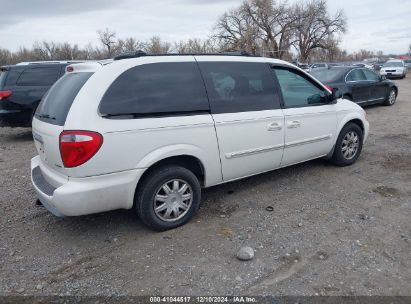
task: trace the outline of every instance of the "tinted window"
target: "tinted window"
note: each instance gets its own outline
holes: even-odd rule
[[[0,90],[1,88],[5,82],[5,81],[7,74],[7,70],[0,69]]]
[[[330,69],[323,69],[315,70],[311,72],[311,75],[323,83],[332,82],[336,82],[343,78],[344,70],[341,70],[337,68],[334,68]]]
[[[301,74],[299,72],[287,69],[274,68],[273,70],[277,78],[280,85],[283,97],[284,105],[286,108],[293,107],[300,107],[309,106],[317,104],[325,104],[327,94],[324,89],[321,88],[312,82]]]
[[[45,95],[39,105],[35,114],[36,118],[49,123],[63,126],[70,108],[75,98],[80,90],[93,73],[73,73],[65,75],[56,82]]]
[[[200,62],[199,64],[205,80],[210,101],[212,113],[227,113],[253,111],[276,109],[280,108],[279,96],[276,92],[274,79],[270,73],[269,65],[262,63],[232,62]]]
[[[362,81],[366,80],[366,78],[362,70],[360,69],[353,69],[347,76],[347,81]]]
[[[101,102],[99,110],[102,115],[112,115],[131,114],[136,115],[161,114],[177,114],[204,111],[209,111],[209,107],[204,85],[196,63],[192,62],[180,62],[178,63],[162,63],[148,64],[137,66],[126,71],[117,78],[108,89]]]
[[[59,67],[49,67],[45,68],[29,68],[23,71],[17,81],[17,85],[22,86],[50,86],[58,79],[59,75]]]
[[[370,70],[364,69],[363,71],[367,80],[372,81],[379,81],[379,76]]]

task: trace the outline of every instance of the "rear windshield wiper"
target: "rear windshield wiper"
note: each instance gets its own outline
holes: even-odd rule
[[[56,120],[56,118],[51,116],[48,114],[37,114],[36,116],[40,118],[50,119],[52,120]]]

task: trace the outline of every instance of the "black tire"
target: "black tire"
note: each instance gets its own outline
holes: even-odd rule
[[[187,223],[193,216],[199,208],[201,199],[201,187],[198,179],[190,170],[179,166],[170,165],[155,169],[146,176],[138,187],[134,200],[135,209],[138,215],[144,224],[157,231],[163,231],[179,227]],[[156,202],[155,197],[164,189],[163,187],[167,182],[172,183],[175,179],[182,185],[187,184],[192,198],[187,209],[182,211],[181,218],[171,219],[168,222],[160,217],[166,215],[156,214],[155,209]],[[167,204],[178,204],[176,196],[179,194],[173,192],[160,196],[167,197]],[[178,214],[173,210],[171,214],[175,217]],[[165,212],[172,208],[166,207]],[[176,207],[180,213],[180,207]],[[177,190],[180,184],[177,183]],[[180,198],[184,195],[181,194]],[[174,190],[174,188],[169,190]]]
[[[342,129],[337,139],[333,154],[330,160],[332,163],[338,166],[347,166],[353,164],[357,160],[361,153],[363,144],[363,132],[361,128],[357,124],[349,122]],[[346,141],[346,137],[350,134],[356,134],[358,142],[358,146],[355,151],[355,153],[351,157],[347,157],[343,152],[347,150],[351,143],[347,144],[347,142],[343,143],[343,141]],[[354,145],[354,141],[352,144]]]
[[[384,105],[389,106],[391,106],[395,104],[397,96],[397,91],[393,88],[392,87],[389,91],[388,95],[385,101],[384,100]],[[394,94],[395,96],[393,100],[390,99],[391,94]]]

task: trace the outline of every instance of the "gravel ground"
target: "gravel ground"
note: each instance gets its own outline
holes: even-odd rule
[[[184,227],[163,233],[153,232],[144,227],[131,211],[119,211],[74,218],[56,218],[41,207],[35,206],[35,193],[30,184],[29,160],[36,154],[29,129],[0,128],[0,295],[154,295],[242,295],[411,295],[411,83],[411,74],[404,80],[398,80],[400,92],[396,105],[392,107],[378,106],[366,107],[367,117],[371,125],[371,133],[358,162],[350,167],[337,168],[320,159],[210,189],[204,191],[202,207],[196,217]],[[256,251],[252,261],[238,261],[235,256],[241,246],[250,246]],[[273,207],[271,212],[266,210],[267,205]]]

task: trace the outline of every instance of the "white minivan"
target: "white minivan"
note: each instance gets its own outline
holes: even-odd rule
[[[32,182],[40,200],[47,209],[57,216],[76,216],[118,209],[134,209],[144,223],[157,230],[166,230],[185,224],[200,207],[201,189],[324,156],[340,167],[356,162],[360,154],[369,129],[364,110],[353,102],[339,98],[337,92],[331,92],[318,81],[300,69],[286,62],[268,58],[234,55],[173,55],[155,56],[138,52],[115,58],[112,62],[74,64],[67,67],[66,73],[43,98],[33,118],[33,135],[38,154],[31,162]]]

